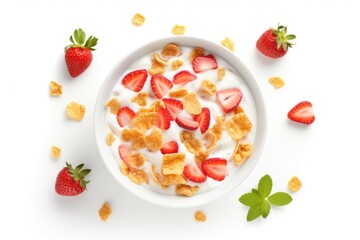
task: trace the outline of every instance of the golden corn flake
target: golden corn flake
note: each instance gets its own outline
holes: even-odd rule
[[[192,92],[192,93],[187,94],[183,99],[183,103],[184,109],[185,111],[191,114],[200,114],[202,110],[201,106],[198,100],[197,99],[196,94]]]
[[[180,184],[176,185],[176,194],[180,196],[185,196],[190,197],[196,194],[199,188],[198,186],[194,186],[194,187],[184,184]]]
[[[214,95],[215,94],[217,90],[216,86],[212,81],[205,79],[203,80],[202,80],[201,84],[202,90],[206,92],[206,93],[210,95]]]
[[[219,81],[223,80],[223,79],[225,76],[225,68],[223,67],[219,67],[218,69],[218,73],[217,78]]]
[[[225,122],[226,129],[228,133],[234,140],[238,140],[242,138],[251,130],[252,126],[252,124],[248,118],[245,113],[239,113],[235,115],[232,118]]]
[[[244,111],[242,107],[241,106],[237,106],[234,110],[235,115],[236,114],[240,113],[244,113]]]
[[[128,175],[130,171],[129,167],[127,166],[123,160],[121,160],[120,163],[120,171],[124,176],[128,176]]]
[[[144,139],[146,147],[150,150],[149,151],[155,152],[160,150],[162,148],[163,144],[163,140],[162,131],[158,128],[156,128],[152,130],[151,133],[147,135]]]
[[[199,222],[205,222],[207,219],[206,214],[201,211],[196,211],[194,215],[195,220]]]
[[[140,106],[146,106],[147,104],[147,100],[148,94],[145,92],[141,92],[137,94],[132,100],[132,102],[134,102],[138,104]]]
[[[50,95],[54,96],[58,96],[62,95],[62,85],[54,81],[51,81],[50,84]]]
[[[145,159],[144,155],[143,155],[139,153],[132,153],[127,159],[128,163],[130,167],[130,168],[135,169],[141,168],[145,163],[146,159]]]
[[[221,136],[222,136],[222,132],[221,125],[217,123],[215,123],[209,130],[208,128],[208,132],[212,133],[216,138],[216,141],[220,140]]]
[[[79,121],[82,120],[85,114],[85,106],[82,105],[75,102],[71,102],[66,106],[66,110],[67,116],[71,119]]]
[[[182,66],[184,62],[182,60],[178,59],[174,60],[171,64],[171,69],[174,71],[178,69]]]
[[[137,114],[144,113],[157,113],[159,108],[161,108],[159,107],[165,108],[165,105],[162,100],[157,100],[155,101],[151,104],[149,108],[145,108],[141,107],[138,112],[140,112]]]
[[[225,122],[224,124],[225,120],[225,116],[216,116],[216,120],[217,126],[218,124],[221,130],[225,130],[226,126],[225,128]]]
[[[164,175],[164,177],[161,183],[163,187],[164,186],[167,187],[167,186],[181,184],[186,184],[187,182],[185,178],[181,175],[177,175],[172,174],[168,175]]]
[[[249,143],[242,143],[239,141],[238,141],[237,145],[231,157],[234,161],[236,165],[240,165],[251,155],[252,149],[252,145]]]
[[[222,45],[232,51],[234,51],[234,42],[229,38],[228,37],[224,38],[221,42],[221,46]]]
[[[295,176],[293,177],[292,177],[288,183],[288,186],[291,191],[294,192],[298,191],[302,186],[302,182]]]
[[[142,133],[138,130],[137,129],[133,129],[133,135],[131,147],[132,150],[139,150],[145,147],[146,146],[144,137]]]
[[[208,132],[210,131],[206,132],[203,138],[205,140],[205,144],[206,152],[210,152],[211,151],[216,147],[216,143],[217,139],[214,133],[212,131]]]
[[[162,65],[162,66],[166,66],[168,64],[168,60],[166,60],[162,58],[161,57],[159,54],[155,53],[154,52],[152,61],[155,66]]]
[[[184,167],[185,159],[185,154],[183,153],[175,153],[171,154],[167,154],[163,155],[162,170],[163,175],[168,175],[172,174],[177,175],[181,175],[183,171]]]
[[[134,129],[132,129],[124,128],[121,134],[121,139],[126,142],[127,142],[131,141],[134,137]]]
[[[148,183],[149,181],[147,174],[143,171],[139,169],[132,171],[129,172],[128,177],[131,181],[138,185],[142,184],[143,183]]]
[[[107,145],[109,146],[113,145],[112,144],[116,139],[112,132],[109,132],[107,136]]]
[[[152,76],[160,74],[163,74],[165,71],[165,67],[163,66],[153,66],[153,67],[149,69],[149,74]]]
[[[180,49],[177,45],[170,43],[171,44],[167,44],[162,50],[161,55],[164,57],[169,58],[179,56],[181,54],[181,50]]]
[[[51,149],[51,156],[56,159],[61,157],[61,149],[56,146],[52,146]]]
[[[197,47],[198,48],[194,48],[190,53],[189,57],[191,64],[195,58],[201,56],[205,56],[205,53],[203,48]]]
[[[156,125],[157,119],[157,113],[155,112],[140,112],[131,120],[132,126],[133,126],[141,131],[145,131],[149,130],[152,126]]]
[[[206,160],[209,154],[209,152],[208,151],[204,152],[202,151],[198,151],[200,152],[196,152],[195,155],[194,160],[196,164],[201,165],[202,162]]]
[[[155,169],[153,163],[151,166],[151,175],[155,183],[162,187],[165,187],[162,184],[162,178],[160,174],[155,172]]]
[[[184,144],[187,150],[191,153],[195,154],[195,153],[200,151],[201,149],[201,143],[198,139],[194,138],[193,139],[184,141]]]
[[[282,79],[283,78],[277,77],[272,77],[270,78],[269,79],[269,83],[276,89],[278,89],[284,86],[285,83],[284,82]]]
[[[110,215],[111,213],[111,208],[110,206],[106,201],[102,206],[98,212],[99,215],[101,220],[104,221],[106,221]]]
[[[172,29],[172,33],[175,35],[184,35],[186,30],[186,27],[181,25],[175,24],[177,25],[174,25]]]
[[[117,114],[117,112],[118,112],[120,108],[120,104],[116,98],[114,98],[110,99],[106,104],[106,107],[109,107],[110,108],[110,112],[113,114]]]
[[[172,98],[181,98],[187,95],[188,93],[189,92],[185,89],[182,88],[178,89],[177,89],[169,92],[169,96]]]
[[[184,130],[180,132],[180,140],[183,144],[186,140],[189,140],[194,139],[194,134],[193,132],[189,132],[189,131]]]
[[[145,17],[142,15],[138,13],[137,13],[133,16],[132,21],[132,23],[133,25],[138,27],[139,26],[143,25],[143,24],[145,21]]]

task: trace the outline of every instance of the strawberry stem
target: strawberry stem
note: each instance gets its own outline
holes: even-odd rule
[[[288,48],[289,46],[291,48],[294,44],[288,41],[295,39],[297,37],[293,34],[291,34],[287,35],[287,26],[283,26],[278,24],[278,25],[277,29],[273,28],[271,28],[273,31],[273,33],[276,37],[277,49],[278,49],[282,46],[285,52]]]
[[[74,169],[71,164],[70,164],[66,162],[66,166],[68,171],[70,175],[74,180],[79,182],[81,187],[85,190],[86,189],[86,185],[91,181],[87,180],[83,180],[85,179],[83,178],[91,172],[91,169],[82,169],[84,165],[85,164],[80,164]]]
[[[93,48],[96,46],[98,39],[97,37],[93,36],[91,36],[85,41],[86,37],[86,35],[84,31],[80,28],[74,31],[73,35],[71,35],[69,39],[71,43],[67,46],[65,48],[65,52],[68,48],[73,47],[78,47],[87,48],[91,50],[91,51],[95,51],[97,49]],[[85,44],[83,43],[85,42]]]

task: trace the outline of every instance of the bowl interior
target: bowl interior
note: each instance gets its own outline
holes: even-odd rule
[[[139,197],[145,200],[158,205],[169,207],[193,207],[207,203],[227,193],[239,185],[245,179],[255,166],[261,154],[265,142],[267,125],[266,114],[263,97],[257,84],[254,78],[245,65],[231,52],[221,46],[203,39],[182,36],[180,37],[172,37],[158,40],[150,43],[136,50],[120,61],[111,71],[103,83],[97,98],[94,115],[94,125],[97,144],[103,161],[111,174],[128,190]],[[256,131],[253,144],[253,151],[251,155],[241,167],[239,167],[236,173],[229,177],[229,179],[218,187],[208,192],[200,193],[188,198],[156,192],[145,186],[141,186],[136,185],[123,176],[119,170],[119,166],[113,157],[105,141],[107,133],[105,109],[105,105],[108,100],[114,86],[125,71],[136,61],[144,56],[162,48],[169,43],[174,43],[180,46],[201,47],[210,52],[211,52],[227,61],[237,72],[245,82],[250,92],[251,97],[254,102],[256,119],[256,124],[253,125],[252,131]]]

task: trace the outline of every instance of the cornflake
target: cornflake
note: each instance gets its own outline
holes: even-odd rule
[[[228,37],[224,38],[221,42],[221,46],[222,45],[232,51],[234,51],[234,42],[229,38]]]
[[[137,129],[132,129],[124,128],[121,135],[121,139],[126,142],[132,141],[131,148],[131,149],[135,150],[139,150],[145,147],[144,137],[142,133]]]
[[[120,163],[120,171],[124,176],[128,176],[128,175],[130,171],[129,167],[127,166],[123,160],[121,160]]]
[[[162,66],[158,65],[160,66],[151,66],[153,67],[149,69],[149,74],[152,76],[160,74],[163,74],[165,72],[165,68],[166,67]]]
[[[145,92],[141,92],[137,94],[132,100],[132,102],[134,102],[138,104],[140,106],[146,106],[147,104],[147,100],[148,94]]]
[[[201,56],[205,56],[205,53],[203,48],[197,47],[193,49],[190,53],[190,55],[189,57],[191,64],[195,58]]]
[[[85,114],[85,106],[82,105],[75,102],[71,102],[66,106],[66,110],[67,116],[71,119],[79,121],[82,120]]]
[[[278,89],[284,86],[285,83],[284,82],[281,77],[272,77],[270,78],[269,79],[269,83],[276,89]]]
[[[174,60],[171,64],[171,69],[175,71],[176,70],[180,68],[183,64],[185,62],[181,61],[183,60],[178,59]]]
[[[172,29],[172,33],[175,35],[184,35],[186,30],[186,27],[181,25],[175,24],[177,25],[174,25]]]
[[[113,145],[112,144],[116,139],[114,135],[113,136],[112,132],[109,132],[107,136],[107,145],[109,146]]]
[[[202,80],[201,84],[202,90],[203,90],[208,94],[210,95],[214,95],[215,94],[217,90],[216,86],[212,81],[205,79],[203,80]]]
[[[196,164],[201,165],[202,162],[206,160],[209,154],[208,150],[207,152],[199,151],[200,152],[196,152],[195,155],[194,160]]]
[[[180,132],[180,140],[183,144],[185,142],[183,141],[194,139],[194,134],[193,132],[189,132],[189,131],[184,130]]]
[[[61,157],[61,149],[56,146],[52,146],[51,149],[51,156],[56,159]]]
[[[180,55],[181,55],[181,51],[179,47],[177,45],[170,43],[171,44],[167,44],[162,50],[161,54],[162,56],[167,58],[176,57]]]
[[[155,152],[160,150],[163,145],[163,141],[162,132],[159,128],[156,128],[152,130],[151,133],[144,138],[145,144],[149,151]]]
[[[106,221],[110,215],[111,213],[111,208],[110,206],[106,201],[102,206],[98,212],[99,215],[101,220],[104,221]]]
[[[235,115],[232,118],[225,122],[226,129],[228,133],[232,138],[234,140],[239,140],[245,136],[251,130],[252,126],[252,124],[248,118],[245,113],[239,113]]]
[[[225,130],[225,122],[224,124],[225,120],[225,116],[216,116],[216,122],[218,126],[219,126],[221,130]]]
[[[240,165],[251,155],[252,149],[252,145],[249,143],[242,143],[239,141],[238,141],[237,145],[231,157],[234,161],[236,165]]]
[[[288,183],[288,186],[291,191],[294,192],[298,191],[302,186],[302,182],[295,176],[293,177],[292,177]]]
[[[114,98],[110,99],[106,104],[106,107],[109,107],[110,108],[110,112],[113,114],[117,114],[117,113],[120,108],[120,104],[116,98]]]
[[[140,131],[145,131],[149,130],[152,126],[156,125],[157,119],[157,113],[155,112],[140,112],[131,120],[132,125]]]
[[[216,143],[217,139],[214,133],[212,131],[208,132],[210,131],[206,132],[203,138],[205,140],[205,144],[206,152],[210,152],[211,151],[216,147]]]
[[[142,154],[138,153],[134,153],[130,155],[127,159],[128,163],[131,168],[137,169],[141,167],[145,164],[146,159],[145,158]]]
[[[191,153],[195,154],[195,153],[200,151],[201,149],[201,143],[198,139],[194,138],[190,140],[187,140],[183,142],[187,150]]]
[[[145,17],[139,13],[137,13],[133,16],[132,21],[132,23],[133,25],[138,27],[139,26],[143,25],[143,24],[145,21]]]
[[[128,177],[131,181],[138,185],[142,184],[143,183],[148,183],[149,181],[147,174],[143,171],[139,169],[132,171],[129,172]]]
[[[191,114],[200,114],[202,110],[201,106],[199,102],[196,97],[196,94],[192,92],[192,93],[187,94],[183,99],[183,103],[184,109],[185,111]]]
[[[181,98],[187,95],[188,93],[189,92],[185,89],[182,88],[178,89],[177,89],[169,92],[169,96],[172,98]]]
[[[184,167],[185,159],[185,154],[183,153],[175,153],[171,154],[167,154],[163,155],[162,170],[163,175],[168,175],[172,174],[177,175],[181,175],[183,171]]]
[[[154,65],[159,66],[159,65],[164,66],[166,66],[168,64],[168,60],[162,59],[159,54],[155,53],[153,54],[153,58],[152,60]]]
[[[51,81],[50,84],[50,95],[54,96],[58,96],[62,95],[62,85],[54,81]]]
[[[151,175],[155,183],[162,187],[163,188],[167,186],[163,186],[162,183],[162,178],[160,174],[155,172],[155,169],[153,163],[151,166]]]
[[[194,215],[195,220],[199,222],[205,222],[207,218],[205,214],[206,213],[204,213],[201,211],[196,211]]]
[[[186,184],[187,182],[185,178],[181,175],[177,175],[172,174],[168,175],[164,175],[164,177],[161,183],[162,185],[162,186],[166,187],[172,185],[182,184]]]
[[[240,113],[244,113],[244,111],[242,107],[241,106],[237,106],[234,110],[235,115],[236,114]]]
[[[222,135],[222,131],[221,126],[217,123],[216,123],[207,131],[213,134],[216,138],[216,141],[220,140],[220,139]]]
[[[199,188],[198,186],[194,186],[194,187],[184,184],[179,184],[177,185],[176,186],[176,193],[177,195],[190,197],[196,194]]]

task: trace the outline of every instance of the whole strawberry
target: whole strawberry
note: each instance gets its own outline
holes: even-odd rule
[[[70,38],[71,44],[65,47],[65,59],[68,70],[70,75],[74,78],[78,76],[86,70],[90,65],[92,61],[93,57],[91,51],[95,51],[94,46],[97,44],[98,38],[91,36],[85,42],[86,36],[85,32],[80,28],[75,30],[73,35]]]
[[[288,41],[292,40],[296,38],[296,36],[292,34],[287,35],[287,27],[285,26],[278,25],[277,29],[271,28],[263,33],[260,37],[256,43],[256,46],[259,51],[263,54],[271,58],[279,58],[285,55],[290,47],[291,48],[293,44]]]
[[[84,177],[89,174],[91,170],[89,169],[82,169],[84,165],[85,164],[82,164],[78,165],[75,169],[68,163],[66,163],[66,167],[63,168],[58,174],[55,185],[55,190],[59,195],[68,196],[75,196],[81,193],[86,189],[86,185],[90,182],[89,180],[85,180]]]

